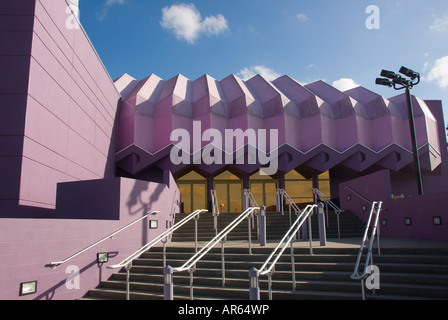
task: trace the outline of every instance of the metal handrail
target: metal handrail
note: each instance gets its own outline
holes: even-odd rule
[[[109,239],[111,239],[116,235],[137,223],[142,220],[154,214],[159,213],[161,212],[159,211],[153,211],[125,226],[115,232],[100,240],[80,251],[69,257],[64,260],[56,262],[50,262],[49,266],[53,269],[54,269],[58,266],[63,264],[71,260],[89,250],[105,241]]]
[[[245,208],[256,207],[260,207],[257,202],[254,195],[253,194],[250,189],[244,189],[243,192],[245,204]],[[253,219],[252,222],[252,227],[255,228],[255,219]],[[257,237],[259,237],[258,231],[260,230],[257,227]],[[257,215],[257,226],[259,222]]]
[[[357,196],[364,201],[371,205],[373,204],[373,202],[367,199],[351,188],[349,187],[345,187],[345,189],[351,192]]]
[[[258,276],[263,275],[268,275],[268,280],[269,300],[272,300],[272,276],[275,272],[275,266],[278,261],[281,257],[286,249],[288,245],[291,245],[291,256],[292,274],[293,290],[295,290],[296,286],[295,270],[294,251],[294,245],[293,245],[296,235],[302,227],[305,222],[312,214],[314,209],[318,207],[317,205],[308,205],[298,216],[296,220],[289,229],[258,272]],[[310,254],[313,255],[312,248],[312,239],[310,236]],[[310,235],[311,233],[311,225],[310,220],[308,224]],[[274,259],[271,263],[271,261],[274,257]]]
[[[283,204],[284,202],[284,198],[289,204],[289,213],[290,227],[292,224],[292,215],[291,208],[293,209],[296,215],[296,216],[301,213],[301,210],[284,189],[277,188],[277,194],[280,206],[281,206],[281,212],[283,216],[284,214],[284,208]]]
[[[245,198],[246,207],[248,208],[253,207],[259,207],[257,203],[255,198],[250,189],[244,189],[243,191]]]
[[[177,199],[176,198],[178,191],[177,189],[176,189],[173,196],[172,206],[171,209],[170,216],[175,216],[175,207],[179,208],[179,204]]]
[[[119,263],[115,265],[107,266],[108,269],[114,269],[126,267],[142,254],[150,249],[155,245],[173,233],[178,229],[191,220],[195,218],[200,214],[204,212],[209,212],[205,209],[197,210],[189,215],[185,218],[161,234],[139,249]]]
[[[332,207],[334,211],[338,214],[344,212],[344,210],[340,208],[335,204],[327,197],[317,188],[313,188],[313,193],[318,196],[321,197],[322,201]]]
[[[379,256],[381,253],[380,249],[378,223],[382,205],[382,202],[376,202],[376,201],[372,203],[372,207],[369,216],[362,241],[357,258],[353,273],[351,276],[352,279],[357,280],[361,280],[362,294],[362,299],[365,300],[365,296],[364,281],[367,275],[367,270],[369,266],[368,262],[370,261],[370,265],[373,265],[373,257],[372,253],[373,245],[375,238],[377,238],[378,250]],[[367,241],[369,241],[368,249],[367,254],[365,260],[364,268],[361,274],[359,274],[359,268],[361,261],[364,249]],[[372,231],[369,240],[368,233],[370,228],[373,215],[375,215],[375,217]],[[378,237],[376,236],[378,230]]]
[[[211,192],[212,204],[212,213],[215,214],[219,215],[220,213],[219,209],[219,205],[217,197],[216,191],[217,190],[213,189],[209,192]]]
[[[344,212],[344,210],[340,208],[335,204],[327,197],[317,188],[312,188],[313,192],[316,197],[320,197],[322,201],[325,205],[326,211],[326,219],[327,227],[329,226],[328,211],[328,206],[330,206],[335,212],[337,220],[338,236],[339,240],[341,238],[340,229],[340,219],[339,217],[342,212]],[[317,198],[316,201],[317,203]]]
[[[109,266],[107,266],[107,269],[112,269],[125,268],[126,272],[126,300],[130,300],[130,270],[132,267],[132,262],[136,259],[142,254],[147,251],[159,242],[163,242],[163,260],[164,266],[166,263],[166,252],[165,247],[166,241],[163,241],[170,235],[174,233],[174,232],[192,219],[195,219],[196,234],[195,238],[196,248],[197,246],[197,219],[200,213],[209,211],[204,209],[202,210],[197,210],[189,215],[178,223],[173,226],[154,239],[126,258],[118,264]]]
[[[167,277],[167,273],[171,274],[175,272],[179,272],[188,271],[190,274],[190,299],[193,300],[193,274],[196,270],[196,264],[213,248],[219,243],[223,243],[230,232],[241,223],[244,219],[248,218],[249,220],[248,226],[249,254],[252,254],[251,245],[251,234],[250,219],[254,212],[261,209],[258,207],[251,207],[247,209],[239,216],[227,226],[217,235],[202,248],[197,252],[186,262],[180,267],[176,268],[172,268],[171,266],[167,266],[164,270],[164,279],[170,278],[172,277]],[[167,286],[166,282],[164,286],[165,294],[165,299],[171,298],[173,297],[166,292],[170,290]],[[173,283],[171,281],[170,285],[171,291]],[[223,278],[224,276],[224,269],[223,271]]]

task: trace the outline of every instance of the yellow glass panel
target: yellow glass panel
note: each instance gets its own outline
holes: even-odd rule
[[[300,174],[295,170],[292,170],[292,171],[286,174],[285,176],[285,180],[308,180],[305,177]]]
[[[242,180],[237,176],[229,171],[225,171],[219,175],[214,178],[214,188],[216,192],[220,212],[242,212],[243,208],[243,195]]]
[[[221,183],[215,183],[215,187],[216,195],[218,202],[220,212],[228,212],[229,208],[228,201],[228,191],[227,184]]]
[[[305,202],[310,202],[307,200],[311,199],[311,202],[313,198],[312,185],[312,181],[310,180],[291,180],[289,181],[285,181],[285,190],[288,194],[296,203]],[[306,198],[306,201],[303,200]]]
[[[215,177],[215,180],[241,180],[240,178],[229,171],[226,171]]]
[[[194,171],[192,171],[178,179],[178,181],[204,181],[207,179],[205,178],[196,172]]]
[[[276,195],[276,184],[274,183],[266,183],[264,184],[265,190],[265,195],[266,201],[265,206],[268,208],[275,207],[276,205],[277,200]]]
[[[320,176],[319,174],[319,180],[330,180],[330,178],[329,171],[328,171],[324,173],[323,172]]]
[[[263,183],[260,183],[252,182],[250,186],[250,189],[258,205],[260,206],[264,204],[263,197]]]
[[[274,180],[273,178],[268,175],[261,175],[258,170],[256,173],[251,176],[250,175],[250,180]]]
[[[230,184],[229,187],[229,212],[241,212],[243,211],[242,204],[242,184]]]
[[[184,212],[188,213],[191,212],[192,206],[191,184],[180,184],[178,185],[181,196],[181,200],[183,204],[183,206]]]
[[[193,206],[192,211],[203,209],[206,209],[206,188],[205,184],[193,184]]]
[[[330,183],[330,181],[326,180],[322,181],[319,181],[319,188],[320,192],[324,194],[327,198],[331,198]]]

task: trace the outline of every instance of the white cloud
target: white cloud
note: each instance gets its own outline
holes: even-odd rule
[[[343,92],[360,86],[360,85],[356,83],[353,79],[343,78],[336,81],[334,81],[332,85],[338,90]]]
[[[424,79],[425,80],[431,83],[435,82],[442,88],[448,88],[448,56],[439,59],[432,65],[431,69],[428,74]],[[425,64],[426,68],[428,64]]]
[[[264,78],[269,81],[272,81],[280,77],[280,74],[269,68],[261,65],[257,65],[259,66],[254,66],[247,68],[247,67],[240,71],[237,75],[245,81],[248,80],[258,74]]]
[[[430,27],[430,31],[431,30],[439,32],[443,32],[448,31],[448,14],[445,14],[444,17],[440,18],[435,18],[434,22],[433,23]]]
[[[307,15],[303,13],[301,13],[297,15],[297,19],[303,22],[305,22],[309,20]]]
[[[229,29],[227,21],[223,15],[219,14],[216,16],[212,16],[206,17],[203,21],[200,13],[193,4],[177,4],[162,9],[162,21],[160,22],[162,27],[174,33],[178,39],[182,39],[193,45],[201,35],[216,35],[224,32]]]
[[[113,5],[117,4],[121,5],[125,4],[125,0],[105,0],[102,6],[102,7],[101,11],[97,13],[97,19],[100,21],[104,20],[107,16],[109,11],[109,8]]]

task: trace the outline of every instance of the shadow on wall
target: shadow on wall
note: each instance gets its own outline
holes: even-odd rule
[[[150,187],[155,184],[150,182],[145,181],[141,181],[135,180],[134,184],[126,205],[128,209],[129,216],[135,216],[133,215],[143,216],[151,212],[151,211],[160,210],[160,205],[156,209],[154,205],[158,202],[158,201],[163,191],[167,189],[167,186],[162,184],[156,184],[155,190]],[[143,224],[142,227],[142,245],[146,244],[145,240],[148,236],[148,229],[147,225]]]

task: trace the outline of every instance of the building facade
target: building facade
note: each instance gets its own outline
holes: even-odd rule
[[[396,237],[447,240],[447,216],[440,203],[448,194],[446,139],[441,101],[413,99],[420,158],[422,165],[425,196],[418,196],[412,165],[413,159],[405,96],[401,95],[388,99],[361,87],[343,93],[322,81],[304,85],[286,75],[270,82],[258,75],[245,82],[234,75],[218,81],[207,74],[193,81],[180,75],[166,81],[153,74],[139,81],[126,74],[113,82],[77,18],[76,1],[52,0],[3,0],[0,9],[0,97],[0,172],[2,180],[0,196],[0,299],[75,299],[113,273],[89,255],[76,256],[68,264],[52,269],[51,262],[66,258],[150,213],[158,228],[148,228],[148,221],[144,219],[96,249],[100,252],[112,252],[111,261],[119,261],[161,233],[174,222],[176,212],[211,208],[210,190],[216,190],[222,212],[243,211],[243,189],[250,189],[259,203],[276,210],[276,188],[284,188],[299,205],[313,201],[312,187],[316,187],[343,207],[365,218],[365,200],[386,202],[387,215],[383,217],[383,234]],[[19,296],[20,284],[37,280],[39,291],[30,295]],[[76,282],[77,276],[82,275],[82,282]]]

